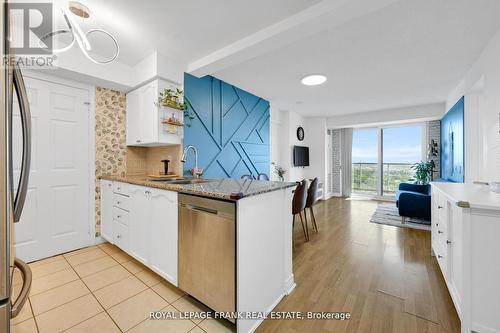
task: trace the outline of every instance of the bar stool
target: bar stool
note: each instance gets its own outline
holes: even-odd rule
[[[305,211],[305,215],[307,212],[307,208],[309,208],[311,215],[311,219],[316,232],[317,233],[319,232],[318,231],[314,214],[313,210],[313,206],[319,199],[318,194],[317,196],[318,190],[318,183],[319,181],[317,177],[316,177],[311,183],[307,192],[307,197]],[[306,217],[306,230],[308,233],[307,219]]]
[[[308,242],[309,238],[307,230],[304,225],[304,222],[302,216],[302,211],[304,211],[306,206],[307,194],[306,188],[307,188],[307,180],[303,180],[298,183],[293,196],[292,205],[293,222],[292,227],[292,235],[294,228],[295,222],[295,218],[298,213],[301,221],[302,227],[306,242]],[[306,222],[307,226],[307,216],[305,216]]]

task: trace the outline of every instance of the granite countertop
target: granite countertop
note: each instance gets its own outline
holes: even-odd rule
[[[184,193],[235,201],[242,198],[265,193],[297,186],[292,182],[261,181],[255,180],[246,180],[226,178],[220,179],[206,179],[207,182],[192,184],[170,184],[167,182],[148,180],[148,176],[130,176],[106,175],[100,177],[101,179],[124,182],[136,185],[168,190]]]

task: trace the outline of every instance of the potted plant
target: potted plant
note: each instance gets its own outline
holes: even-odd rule
[[[184,98],[184,90],[177,88],[174,89],[170,88],[166,88],[160,91],[159,96],[158,105],[166,107],[172,107],[183,111],[183,115],[186,121],[184,126],[191,127],[194,114],[189,109],[190,104],[188,100]]]
[[[433,170],[435,166],[434,160],[430,160],[425,162],[423,161],[416,163],[411,167],[415,172],[414,180],[416,184],[426,185],[431,181],[432,175]]]
[[[284,176],[286,172],[283,168],[279,166],[274,162],[270,163],[274,166],[274,171],[278,177],[279,181],[284,181]]]

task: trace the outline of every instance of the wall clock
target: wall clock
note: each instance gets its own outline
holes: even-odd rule
[[[297,137],[299,141],[303,141],[304,139],[304,131],[303,127],[299,126],[297,129]]]

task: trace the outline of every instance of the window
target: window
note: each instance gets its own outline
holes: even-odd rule
[[[413,171],[410,167],[423,159],[424,131],[425,127],[422,125],[413,125],[409,126],[389,127],[381,128],[355,129],[353,133],[352,158],[352,192],[377,196],[393,196],[400,183],[412,181],[413,175]]]
[[[378,192],[377,180],[378,158],[378,129],[371,128],[369,129],[357,129],[353,131],[352,156],[352,191],[356,193],[362,193],[376,195]]]

